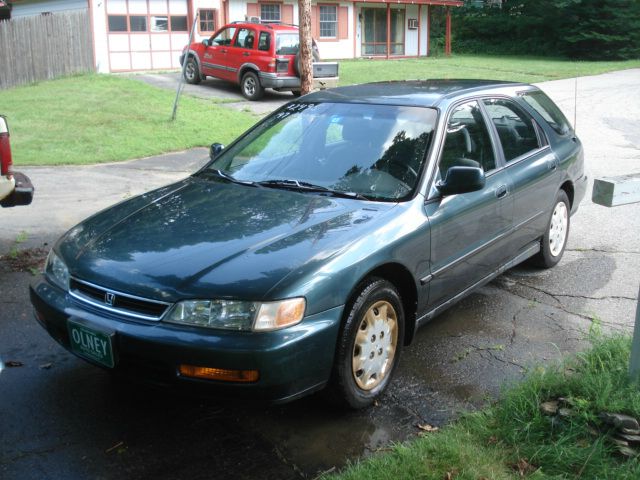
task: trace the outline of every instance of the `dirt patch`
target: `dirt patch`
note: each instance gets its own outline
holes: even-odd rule
[[[33,274],[43,271],[45,262],[49,249],[45,248],[30,248],[21,250],[13,249],[8,253],[0,257],[0,269],[16,272],[30,272]]]

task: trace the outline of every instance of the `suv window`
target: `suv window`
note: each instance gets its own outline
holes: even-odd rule
[[[571,131],[571,126],[566,118],[561,111],[546,94],[540,91],[521,93],[522,98],[547,121],[547,122],[559,135],[564,135]]]
[[[258,50],[265,51],[269,51],[270,49],[271,39],[271,35],[267,32],[262,31],[264,32],[260,32],[258,44]]]
[[[253,30],[246,28],[241,28],[238,32],[234,45],[234,46],[242,48],[250,49],[254,49],[255,32]]]
[[[441,177],[444,178],[448,169],[453,166],[465,166],[482,167],[486,173],[496,168],[496,159],[487,126],[477,101],[473,101],[460,105],[454,109],[447,124],[447,130],[439,168]]]
[[[294,55],[298,53],[299,47],[299,33],[282,33],[276,35],[276,55]]]
[[[231,45],[231,42],[236,31],[236,27],[228,27],[219,32],[211,41],[211,46],[227,46]]]
[[[508,162],[528,153],[541,147],[532,118],[521,109],[517,105],[510,101],[502,99],[486,99],[484,104],[496,128],[503,150],[506,162]]]

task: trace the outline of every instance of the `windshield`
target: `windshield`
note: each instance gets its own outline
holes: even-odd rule
[[[294,55],[298,53],[299,45],[299,33],[282,33],[276,35],[276,55]]]
[[[382,105],[324,103],[293,103],[271,116],[222,153],[204,171],[219,171],[239,182],[252,182],[275,188],[317,187],[326,191],[349,193],[361,198],[388,201],[404,199],[412,195],[419,179],[436,120],[436,111],[429,108]]]

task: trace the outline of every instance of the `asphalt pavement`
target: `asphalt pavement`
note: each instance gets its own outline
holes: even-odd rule
[[[320,396],[313,396],[285,406],[231,405],[216,400],[125,383],[67,353],[52,340],[33,319],[26,289],[49,247],[61,233],[91,213],[126,198],[186,176],[207,160],[206,148],[115,164],[80,167],[44,167],[18,168],[29,175],[37,189],[31,206],[0,210],[0,359],[5,363],[0,372],[0,479],[132,478],[247,479],[307,479],[388,447],[389,443],[412,438],[419,433],[418,424],[442,425],[465,409],[477,408],[499,395],[502,386],[520,380],[534,365],[551,363],[586,346],[586,333],[595,325],[607,331],[631,332],[640,278],[640,204],[607,209],[585,198],[572,222],[567,252],[559,265],[546,272],[521,266],[514,268],[452,308],[420,330],[413,344],[404,350],[394,383],[374,407],[360,412],[335,411],[325,405]],[[590,178],[640,172],[640,69],[577,79],[577,102],[574,102],[574,79],[539,84],[573,120],[576,105],[578,134],[585,145],[587,168]],[[194,88],[213,89],[208,84]]]

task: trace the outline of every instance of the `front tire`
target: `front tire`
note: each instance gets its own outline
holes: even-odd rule
[[[404,333],[404,313],[400,297],[394,286],[388,281],[378,278],[371,278],[361,285],[352,302],[347,305],[347,314],[338,340],[334,365],[328,392],[335,403],[357,409],[369,406],[388,386],[399,360]]]
[[[541,239],[541,251],[531,259],[531,263],[542,268],[550,268],[556,265],[562,258],[568,238],[570,226],[570,214],[571,208],[569,200],[565,191],[561,189],[557,195],[545,235]]]
[[[196,61],[193,57],[188,57],[184,75],[186,83],[193,84],[199,84],[201,81],[201,77],[198,65]]]
[[[264,94],[264,89],[261,85],[258,77],[255,73],[250,71],[244,74],[241,81],[241,91],[244,97],[251,101],[259,100]]]

